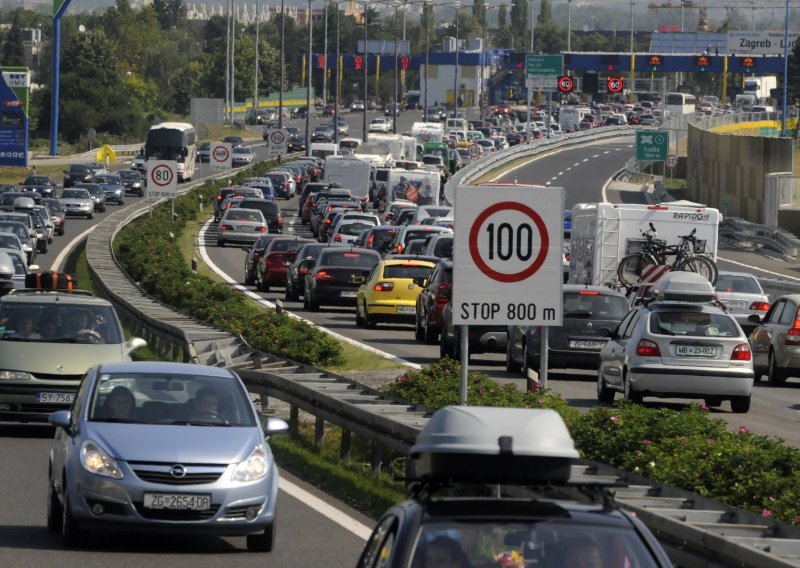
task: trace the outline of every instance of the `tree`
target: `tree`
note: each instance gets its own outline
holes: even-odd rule
[[[480,25],[483,28],[486,24],[486,8],[484,0],[474,0],[473,2],[472,11],[473,15],[477,18]]]
[[[512,0],[510,16],[511,22],[511,28],[514,35],[520,42],[520,46],[526,45],[526,39],[529,34],[527,33],[528,27],[528,0]]]
[[[158,20],[163,30],[167,30],[179,27],[184,25],[186,21],[187,11],[187,7],[183,0],[153,0],[153,7],[158,15]]]
[[[553,20],[551,0],[542,0],[538,14],[536,19],[538,24],[547,25],[552,24]]]

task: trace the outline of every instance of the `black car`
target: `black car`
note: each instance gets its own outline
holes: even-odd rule
[[[451,406],[438,410],[422,429],[409,453],[409,498],[389,508],[379,519],[356,564],[357,568],[455,567],[535,567],[539,568],[612,567],[666,568],[674,565],[660,544],[636,514],[626,511],[615,499],[616,491],[624,492],[626,484],[611,473],[580,457],[565,422],[554,410],[546,409]]]
[[[279,206],[273,200],[254,198],[248,197],[238,202],[237,207],[245,209],[256,209],[261,211],[267,223],[269,233],[283,233],[283,217]]]
[[[308,243],[298,250],[293,262],[287,266],[287,280],[285,292],[285,300],[290,301],[297,301],[300,296],[304,294],[305,277],[309,270],[314,264],[320,253],[327,248],[331,248],[329,244],[315,243]]]
[[[94,202],[94,210],[98,212],[106,212],[106,195],[102,188],[103,187],[96,183],[79,183],[74,186],[88,190],[90,195]]]
[[[505,351],[507,340],[507,327],[503,325],[469,325],[468,330],[468,360],[475,354],[488,353],[501,353]],[[440,357],[448,356],[453,359],[460,360],[461,356],[461,333],[465,326],[453,325],[452,314],[452,302],[448,301],[442,311],[442,321],[440,341]]]
[[[43,197],[56,197],[57,185],[53,182],[49,176],[37,175],[32,175],[27,177],[20,185],[20,191],[24,192],[35,191],[39,193]]]
[[[75,186],[78,183],[88,183],[94,180],[95,171],[91,164],[71,164],[68,170],[64,170],[64,178],[63,187],[67,188]]]
[[[425,286],[417,297],[416,308],[415,339],[430,344],[436,344],[442,328],[442,316],[444,306],[450,301],[452,293],[453,260],[440,260],[428,278]]]
[[[231,144],[233,146],[237,146],[243,144],[243,139],[241,136],[231,135],[223,138],[222,142]]]
[[[305,135],[296,127],[287,127],[286,129],[288,133],[288,143],[287,147],[289,152],[302,151],[306,150]]]
[[[377,252],[362,248],[336,246],[322,251],[314,265],[310,268],[305,277],[304,290],[304,307],[313,311],[318,311],[321,305],[350,306],[355,306],[358,288],[366,279],[372,269],[377,265],[381,258]]]
[[[210,163],[210,149],[211,143],[205,142],[198,145],[196,153],[196,161],[202,163]]]
[[[134,169],[129,170],[120,170],[118,173],[124,188],[125,194],[134,194],[140,197],[144,197],[144,190],[145,180],[139,171]]]
[[[597,369],[599,364],[599,354],[609,337],[629,310],[629,300],[621,293],[606,287],[599,286],[563,285],[563,322],[561,326],[549,328],[548,368],[576,368]],[[536,326],[524,327],[510,326],[508,330],[508,343],[506,351],[506,366],[509,371],[521,371],[525,376],[529,368],[538,373],[541,348],[541,330]]]

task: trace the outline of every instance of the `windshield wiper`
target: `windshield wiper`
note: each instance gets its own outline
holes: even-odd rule
[[[576,311],[574,312],[565,312],[564,316],[565,315],[571,317],[591,317],[593,312],[589,311]]]

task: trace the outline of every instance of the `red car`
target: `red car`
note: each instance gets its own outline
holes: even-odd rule
[[[452,290],[452,279],[453,261],[448,259],[439,261],[428,279],[425,287],[417,297],[416,308],[415,338],[419,341],[424,341],[429,344],[436,344],[442,328],[442,312],[445,306],[451,298]]]
[[[306,244],[317,242],[313,240],[297,237],[286,237],[276,239],[270,242],[259,259],[256,274],[256,288],[261,291],[269,291],[271,286],[285,287],[287,279],[287,266],[294,261],[298,250]]]
[[[324,117],[331,116],[331,117],[335,115],[335,112],[336,108],[334,103],[329,103],[324,106],[322,113],[323,118]]]

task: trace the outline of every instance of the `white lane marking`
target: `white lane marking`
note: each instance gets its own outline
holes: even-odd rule
[[[202,260],[206,263],[206,265],[228,283],[233,285],[237,290],[265,306],[271,309],[275,309],[276,305],[253,292],[239,283],[213,263],[206,251],[205,244],[205,234],[212,221],[210,218],[201,229],[198,235],[198,246]],[[422,369],[421,365],[416,364],[358,341],[335,332],[293,313],[288,310],[284,309],[284,312],[291,317],[304,322],[342,341],[373,353],[388,360],[416,369]]]
[[[610,150],[607,150],[602,153],[606,154],[609,154],[610,152]]]
[[[555,176],[551,178],[552,181],[556,181],[558,178],[558,176]]]
[[[569,150],[579,149],[595,145],[605,144],[609,142],[609,140],[604,140],[600,141],[595,141],[584,144],[565,147],[555,151],[534,155],[531,160],[527,160],[516,166],[507,170],[502,171],[495,177],[489,180],[491,182],[497,182],[502,177],[506,176],[520,168],[524,167],[535,161]],[[626,137],[623,134],[620,138]],[[593,157],[599,157],[599,154],[598,154]]]
[[[96,229],[97,225],[93,225],[72,239],[53,261],[51,267],[51,271],[61,272],[63,265],[67,258],[78,245],[81,242],[88,237],[88,235]]]
[[[564,173],[564,171],[560,171],[558,174],[558,176],[562,176]],[[553,179],[555,179],[554,177]]]
[[[279,488],[302,502],[318,513],[326,517],[355,535],[365,541],[369,539],[372,529],[341,511],[295,484],[289,481],[283,477],[279,477]]]
[[[580,165],[580,162],[575,162],[573,165],[573,167],[576,167]]]
[[[570,171],[572,168],[573,167],[567,167],[565,171]]]
[[[587,163],[589,159],[587,158],[585,158],[581,161],[585,163],[586,161]]]
[[[800,278],[787,275],[769,270],[748,264],[743,263],[718,256],[718,261],[722,261],[730,263],[739,266],[760,271],[765,273],[770,274],[794,281],[800,282]]]
[[[601,155],[600,154],[596,154],[591,157],[593,158],[597,158]]]

